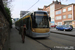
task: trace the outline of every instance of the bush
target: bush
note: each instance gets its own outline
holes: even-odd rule
[[[8,16],[7,15],[10,25],[11,29],[12,27],[12,21],[11,17],[10,8],[5,7],[5,10]]]

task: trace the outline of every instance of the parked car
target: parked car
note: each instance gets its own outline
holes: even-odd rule
[[[51,25],[51,27],[55,28],[57,26],[55,25]]]
[[[74,28],[70,25],[58,25],[60,26],[56,26],[57,31],[58,30],[62,30],[67,31],[68,30],[72,31],[73,29]]]

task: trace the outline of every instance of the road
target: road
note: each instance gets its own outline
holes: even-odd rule
[[[26,36],[25,43],[23,44],[21,40],[22,40],[20,35],[18,34],[19,32],[14,28],[11,29],[10,40],[10,49],[13,50],[52,50],[50,49],[55,50],[74,50],[75,48],[74,49],[75,45],[75,39],[74,41],[75,37],[63,35],[59,34],[52,33],[51,32],[50,37],[46,38],[38,38],[34,39],[30,37]]]
[[[56,48],[54,49],[54,47],[58,46],[58,47],[64,47],[65,48],[65,47],[68,47],[68,49],[66,49],[67,50],[72,46],[73,48],[69,50],[72,50],[75,47],[75,40],[74,39],[75,39],[75,37],[67,36],[66,35],[55,34],[55,33],[51,33],[49,38],[46,39],[39,39],[37,41],[39,41],[40,43],[42,43],[47,46],[52,48],[52,49],[56,50]],[[59,49],[57,48],[57,50]],[[63,48],[62,49],[63,50]],[[64,50],[65,50],[65,49]]]
[[[51,36],[49,38],[54,41],[62,44],[68,46],[75,46],[75,39],[74,41],[75,37],[68,36],[64,35],[56,34],[51,33]]]
[[[64,50],[69,50],[69,48],[71,48],[72,45],[72,49],[70,49],[71,50],[74,49],[75,46],[75,40],[74,39],[75,39],[75,37],[71,37],[71,36],[65,36],[65,35],[55,34],[55,33],[51,33],[49,38],[46,38],[46,39],[36,39],[40,43],[44,44],[47,48],[49,47],[53,49],[56,50],[56,49],[59,50],[61,48],[63,50],[64,49]],[[55,48],[57,46],[60,47],[60,48]],[[67,49],[64,49],[65,48],[67,47]],[[63,48],[61,48],[62,46]]]

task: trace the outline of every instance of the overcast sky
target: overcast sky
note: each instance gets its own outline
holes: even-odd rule
[[[12,3],[11,3],[12,7],[11,7],[12,11],[11,14],[12,14],[12,18],[20,18],[20,11],[35,11],[38,10],[38,8],[43,8],[44,5],[48,5],[51,4],[53,0],[39,0],[39,1],[38,0],[12,0]],[[71,3],[75,3],[75,0],[61,0],[61,2],[62,4],[71,4]],[[30,8],[34,3],[36,3],[32,8]],[[54,0],[55,1],[55,0]],[[60,0],[59,0],[60,1]],[[38,1],[38,2],[37,1]],[[37,3],[36,2],[37,2]],[[30,9],[29,8],[30,8]],[[28,10],[29,9],[29,10]]]

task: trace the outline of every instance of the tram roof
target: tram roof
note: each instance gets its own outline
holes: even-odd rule
[[[38,10],[40,11],[33,11],[36,12],[48,12],[46,11],[42,11]]]
[[[27,15],[28,14],[30,14],[36,12],[46,12],[47,14],[47,11],[42,11],[38,10],[40,11],[31,11],[23,15],[20,19]]]

